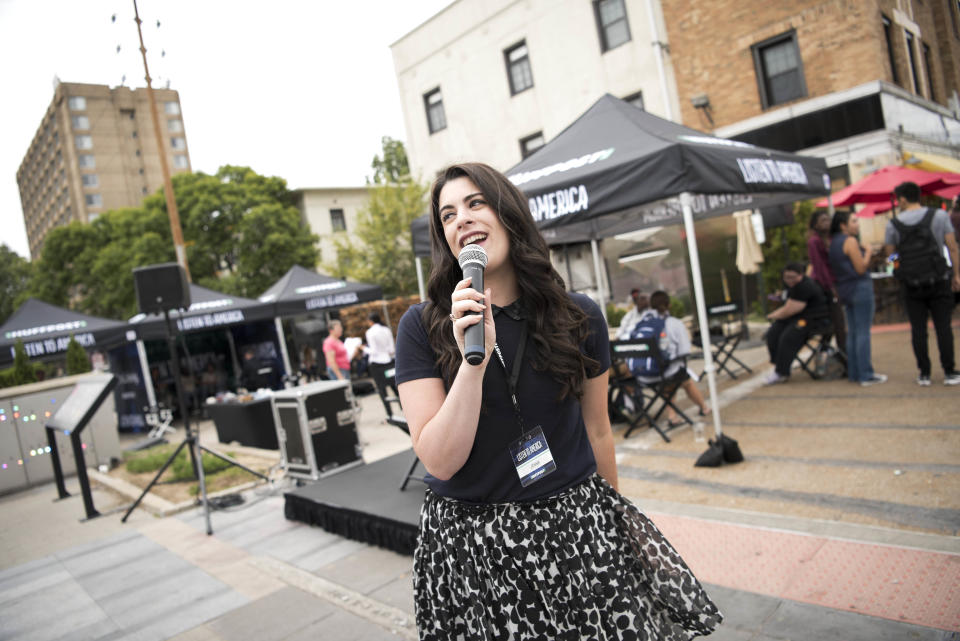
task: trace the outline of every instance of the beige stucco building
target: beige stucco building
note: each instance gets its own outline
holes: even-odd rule
[[[73,221],[90,222],[103,212],[117,208],[138,206],[144,197],[162,186],[163,181],[157,143],[146,89],[72,83],[60,83],[17,172],[18,183],[31,256],[37,259],[49,229]],[[154,90],[158,107],[163,147],[171,173],[190,171],[189,153],[178,93],[168,89]]]
[[[652,32],[664,33],[658,2],[641,0],[458,0],[394,43],[392,49],[406,126],[408,155],[414,174],[429,182],[444,165],[460,160],[480,160],[504,171],[557,134],[605,93],[627,98],[651,112],[667,118],[678,113],[669,60],[659,43],[663,38]]]
[[[367,207],[369,200],[368,187],[340,187],[306,188],[295,190],[297,205],[301,212],[302,218],[312,232],[319,235],[320,265],[334,263],[337,256],[335,242],[339,239],[353,239],[357,226],[358,216],[361,210]]]

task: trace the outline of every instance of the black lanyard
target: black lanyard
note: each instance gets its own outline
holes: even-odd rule
[[[508,389],[508,393],[513,405],[522,436],[526,432],[524,425],[517,398],[516,391],[523,355],[525,348],[528,331],[526,320],[524,320],[519,343],[513,364],[512,373],[508,373],[506,364],[499,346],[496,342],[494,348],[501,363],[504,369]]]

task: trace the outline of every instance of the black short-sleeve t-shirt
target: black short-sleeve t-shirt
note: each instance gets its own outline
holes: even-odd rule
[[[495,353],[492,357],[485,372],[482,386],[483,404],[473,447],[464,466],[446,482],[427,474],[426,481],[431,490],[442,496],[473,502],[488,503],[528,501],[555,495],[581,482],[596,471],[596,464],[583,420],[579,400],[569,395],[559,401],[560,384],[548,373],[533,370],[531,356],[536,348],[535,342],[528,335],[517,386],[517,396],[526,429],[541,426],[558,469],[525,488],[521,484],[507,447],[521,434],[508,393],[506,373]],[[396,344],[396,379],[398,384],[422,378],[441,378],[436,355],[430,345],[422,314],[425,302],[409,308],[400,321]],[[580,349],[601,364],[595,375],[603,374],[610,366],[608,329],[599,308],[590,298],[580,294],[568,294],[588,314],[590,332]],[[513,369],[524,321],[520,304],[494,309],[497,341],[508,369]]]
[[[820,285],[810,278],[805,275],[802,280],[788,290],[788,298],[806,303],[805,307],[796,317],[805,319],[809,321],[825,319],[829,317],[829,312],[826,297]]]

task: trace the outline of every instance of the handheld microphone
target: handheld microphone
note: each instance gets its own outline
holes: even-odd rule
[[[470,278],[472,288],[483,294],[484,290],[483,274],[487,263],[487,254],[483,248],[475,244],[468,244],[460,251],[458,261],[462,269],[464,278]],[[465,342],[464,357],[470,365],[479,365],[486,356],[485,347],[484,323],[482,321],[468,327],[465,332]],[[478,312],[466,312],[471,315]]]

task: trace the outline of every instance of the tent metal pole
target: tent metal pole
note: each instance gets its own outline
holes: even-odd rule
[[[145,388],[149,408],[155,408],[157,404],[152,378],[150,374],[146,351],[142,339],[136,340],[136,346]]]
[[[241,387],[241,374],[242,370],[240,364],[237,353],[237,348],[232,333],[232,331],[228,326],[225,330],[229,347],[231,362],[233,369],[236,387]]]
[[[597,287],[600,309],[604,319],[606,322],[606,299],[605,290],[602,279],[603,275],[601,271],[601,266],[597,241],[594,237],[591,241],[591,247],[595,280]]]
[[[832,221],[835,211],[832,195],[832,191],[827,195],[828,207],[828,213]]]
[[[687,237],[688,251],[693,281],[698,322],[705,361],[705,371],[708,381],[711,408],[716,438],[720,437],[722,432],[717,401],[717,392],[715,366],[713,361],[704,295],[701,271],[694,227],[692,207],[692,195],[688,192],[683,192],[680,197],[684,227]]]
[[[274,320],[283,363],[285,370],[285,372],[288,376],[292,374],[291,366],[286,344],[285,337],[280,317],[275,317]]]
[[[426,300],[425,288],[423,274],[422,261],[420,257],[415,257],[415,262],[417,277],[419,294],[422,302]]]

